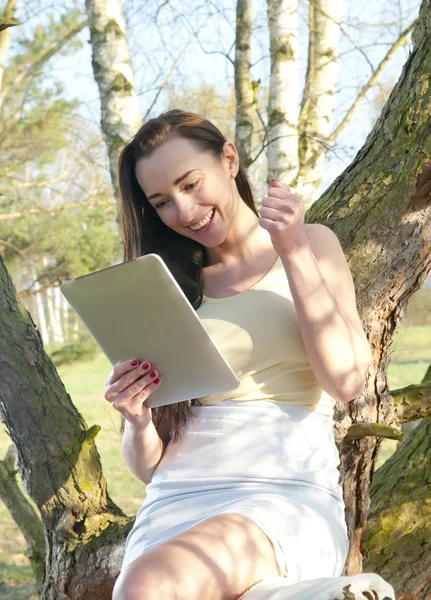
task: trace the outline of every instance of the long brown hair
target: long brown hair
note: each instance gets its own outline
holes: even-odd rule
[[[156,253],[162,258],[193,307],[197,310],[202,303],[203,287],[202,268],[208,265],[207,251],[205,246],[166,227],[149,201],[139,184],[135,172],[136,163],[139,159],[149,156],[166,141],[176,138],[184,138],[192,141],[198,150],[212,155],[221,159],[226,138],[214,124],[197,114],[176,109],[163,113],[145,123],[123,149],[120,155],[118,169],[120,194],[121,198],[121,222],[124,250],[124,262],[149,253]],[[191,406],[200,402],[194,399],[152,409],[152,417],[156,430],[165,418],[172,419],[175,442],[181,435],[181,426],[193,415]],[[244,168],[240,163],[239,170],[235,180],[239,194],[248,207],[258,216],[249,181]],[[121,434],[124,430],[125,420],[121,415]]]

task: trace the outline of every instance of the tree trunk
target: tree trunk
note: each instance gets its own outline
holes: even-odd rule
[[[299,86],[298,39],[298,0],[268,0],[268,20],[270,39],[271,72],[268,108],[268,180],[274,178],[289,184],[293,183],[298,171],[298,110]]]
[[[401,410],[391,399],[386,377],[390,343],[409,299],[425,279],[431,267],[431,158],[431,88],[429,84],[431,60],[431,0],[424,0],[413,37],[414,47],[401,76],[371,134],[353,162],[306,214],[306,222],[322,222],[335,231],[342,244],[355,281],[358,309],[372,349],[373,361],[363,393],[352,403],[335,406],[336,437],[341,453],[341,472],[351,546],[346,566],[346,575],[361,572],[362,563],[360,543],[368,512],[370,484],[380,441],[372,436],[400,430]],[[17,300],[14,286],[0,257],[0,413],[18,452],[18,467],[26,490],[39,508],[45,530],[46,547],[43,600],[110,599],[114,582],[119,572],[125,538],[133,523],[109,498],[94,440],[99,428],[98,424],[88,428],[71,401],[50,359],[44,352],[39,334],[29,314]]]
[[[323,169],[326,155],[329,148],[329,137],[332,130],[338,77],[338,59],[335,53],[339,43],[340,33],[339,23],[343,6],[341,0],[311,0],[309,7],[309,42],[307,72],[303,95],[302,107],[299,119],[299,166],[298,179],[295,185],[297,191],[307,206],[311,204],[319,193],[323,176]]]
[[[247,169],[252,161],[252,153],[257,127],[257,100],[258,82],[252,81],[250,73],[251,57],[252,2],[252,0],[237,0],[236,27],[235,72],[235,89],[237,105],[236,118],[235,145],[238,151],[243,166]]]
[[[30,315],[17,299],[16,291],[0,255],[0,415],[16,448],[18,467],[24,487],[39,509],[45,531],[45,567],[42,599],[47,600],[77,599],[111,600],[113,585],[118,574],[125,536],[134,521],[122,512],[109,497],[94,439],[100,429],[99,424],[88,428],[65,389],[49,356],[45,354],[40,336]]]
[[[111,178],[118,209],[117,214],[120,219],[120,201],[117,174],[119,152],[124,145],[137,131],[141,124],[138,96],[135,89],[134,78],[126,32],[126,26],[125,17],[121,0],[86,0],[86,7],[89,21],[93,71],[99,90],[101,102],[101,125],[108,151]]]
[[[17,24],[17,22],[14,16],[17,4],[17,0],[8,0],[5,8],[0,18],[1,27],[0,28],[0,92],[2,87],[5,63],[7,52],[9,48],[11,35],[11,26]]]
[[[377,572],[389,581],[398,592],[397,600],[423,600],[431,598],[431,504],[430,500],[431,478],[431,418],[425,418],[401,447],[376,471],[371,488],[371,509],[363,538],[364,572]]]
[[[342,456],[340,469],[343,483],[347,520],[351,544],[346,566],[347,574],[360,573],[362,566],[360,543],[369,507],[369,488],[381,440],[368,436],[362,439],[343,438],[352,423],[376,423],[400,428],[400,419],[395,406],[390,400],[386,373],[390,356],[389,347],[408,300],[424,281],[431,267],[431,205],[430,201],[431,179],[431,88],[430,83],[431,61],[431,0],[424,0],[413,35],[413,50],[375,126],[351,165],[335,180],[318,202],[313,204],[306,214],[306,222],[324,222],[336,233],[341,242],[355,281],[358,310],[372,350],[373,361],[363,393],[356,401],[336,408],[336,430]]]

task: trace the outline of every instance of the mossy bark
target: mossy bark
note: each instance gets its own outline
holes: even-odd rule
[[[380,441],[370,436],[360,439],[345,438],[352,423],[376,423],[399,428],[400,421],[388,389],[387,372],[390,345],[409,299],[422,284],[431,268],[431,88],[429,84],[431,69],[431,0],[424,0],[413,37],[414,46],[402,74],[367,141],[353,162],[306,214],[306,223],[322,222],[335,231],[342,245],[354,278],[358,310],[370,343],[373,359],[363,393],[351,403],[335,406],[336,437],[341,453],[340,470],[346,505],[346,515],[351,544],[345,572],[351,575],[362,569],[361,538],[366,523],[370,500],[370,486]],[[98,425],[89,428],[74,406],[49,357],[44,352],[39,334],[29,314],[17,300],[15,288],[0,258],[0,413],[18,452],[18,466],[25,488],[38,507],[46,534],[43,600],[89,599],[110,599],[114,582],[119,572],[125,537],[133,522],[109,498],[94,440]]]
[[[431,500],[430,496],[431,484],[431,418],[425,418],[415,429],[408,439],[384,465],[376,471],[371,488],[371,507],[366,528],[364,532],[362,550],[364,558],[364,571],[378,573],[389,581],[397,591],[397,600],[424,600],[431,597]]]
[[[127,37],[125,17],[121,0],[85,0],[90,30],[90,41],[92,49],[92,63],[93,71],[99,90],[101,102],[101,126],[106,143],[109,159],[111,179],[118,209],[117,214],[120,221],[120,197],[118,183],[118,161],[120,150],[132,136],[136,134],[142,123],[139,107],[139,102],[135,86],[130,54]]]
[[[362,566],[360,543],[369,508],[369,490],[380,443],[380,438],[344,439],[352,423],[377,423],[400,428],[400,422],[388,388],[387,375],[391,342],[411,296],[423,283],[431,267],[431,88],[430,84],[431,62],[431,0],[424,0],[413,35],[413,48],[400,77],[367,140],[351,164],[333,183],[318,201],[306,212],[306,223],[321,222],[330,227],[337,235],[342,245],[354,279],[358,311],[370,344],[373,359],[363,392],[354,402],[336,407],[336,433],[342,457],[340,468],[346,505],[346,516],[351,544],[346,566],[346,574],[360,573]]]
[[[45,564],[42,597],[46,600],[77,599],[111,599],[113,585],[118,574],[125,536],[133,521],[109,497],[94,438],[100,428],[97,424],[89,428],[71,400],[50,358],[44,351],[40,335],[29,313],[17,299],[16,291],[0,255],[0,414],[7,431],[16,447],[18,467],[25,490],[38,507],[45,532]]]

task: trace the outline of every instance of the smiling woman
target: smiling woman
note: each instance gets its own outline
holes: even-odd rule
[[[124,430],[131,463],[145,465],[146,498],[127,537],[122,570],[114,588],[113,600],[187,599],[235,600],[265,577],[279,576],[290,583],[320,577],[340,575],[347,555],[348,543],[332,418],[334,401],[318,384],[306,354],[286,271],[266,229],[260,225],[260,220],[271,229],[281,226],[272,217],[276,200],[270,199],[261,220],[236,149],[213,124],[196,114],[173,110],[145,123],[120,155],[119,172],[125,261],[152,252],[160,254],[240,380],[238,390],[153,409],[151,420],[143,431]]]

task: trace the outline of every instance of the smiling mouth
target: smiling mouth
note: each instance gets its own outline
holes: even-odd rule
[[[215,211],[215,208],[213,207],[206,217],[199,222],[199,223],[192,227],[193,226],[188,227],[193,231],[200,231],[201,229],[205,229],[209,224],[210,223]]]

